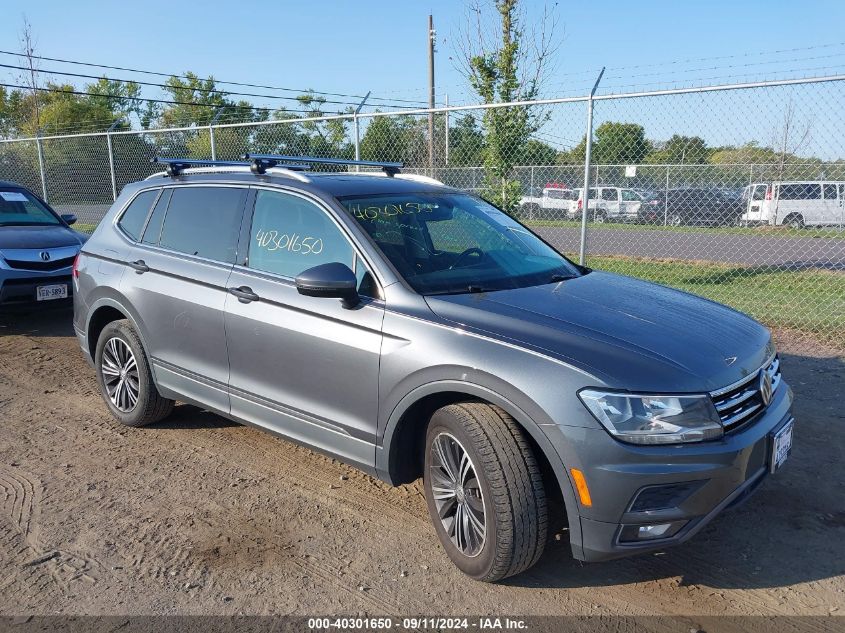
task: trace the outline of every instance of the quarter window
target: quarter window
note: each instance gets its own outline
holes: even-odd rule
[[[148,214],[153,203],[160,189],[154,189],[145,191],[137,195],[124,212],[118,224],[123,231],[135,241],[139,241]]]
[[[241,213],[247,189],[231,187],[180,187],[173,191],[161,232],[160,246],[180,252],[226,263],[234,263],[241,220]]]
[[[163,221],[170,200],[172,189],[164,189],[156,204],[144,230],[142,242],[148,244],[157,245],[159,241]]]
[[[248,266],[254,269],[294,278],[307,269],[325,263],[338,262],[354,268],[353,248],[345,236],[324,210],[299,196],[267,190],[257,190],[250,237]]]

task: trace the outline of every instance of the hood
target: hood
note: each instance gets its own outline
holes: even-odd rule
[[[485,293],[426,297],[429,307],[440,317],[469,329],[478,331],[551,355],[592,374],[609,386],[632,391],[679,392],[711,391],[726,386],[756,371],[772,352],[769,332],[750,317],[717,303],[666,287],[615,274],[594,272],[580,277],[554,284]]]
[[[0,251],[7,249],[44,249],[68,246],[79,246],[85,242],[85,236],[63,225],[51,225],[47,226],[0,226]]]

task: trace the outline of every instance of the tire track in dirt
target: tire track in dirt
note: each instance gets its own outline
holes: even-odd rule
[[[141,430],[125,429],[109,418],[90,370],[72,337],[0,336],[0,412],[15,412],[7,442],[29,438],[26,458],[54,459],[56,443],[80,454],[65,459],[90,467],[86,477],[98,486],[88,497],[63,489],[75,484],[55,466],[42,474],[52,490],[39,503],[47,514],[74,513],[83,528],[86,516],[109,522],[87,530],[112,543],[69,546],[41,566],[21,567],[36,555],[26,550],[21,531],[0,520],[0,562],[15,556],[15,574],[0,573],[0,612],[9,608],[9,595],[19,596],[22,604],[38,604],[39,596],[74,609],[67,597],[85,573],[99,585],[93,603],[100,612],[126,612],[114,596],[135,587],[139,607],[222,612],[207,596],[232,592],[237,601],[254,599],[247,608],[260,611],[270,604],[286,611],[309,612],[433,613],[448,610],[461,612],[592,613],[651,613],[698,614],[818,612],[818,581],[791,593],[788,604],[778,604],[777,589],[755,588],[746,566],[725,566],[706,556],[707,548],[682,548],[665,557],[643,557],[629,561],[583,567],[571,560],[565,543],[552,543],[540,565],[509,585],[489,586],[470,582],[451,567],[430,529],[421,489],[415,484],[395,490],[346,465],[245,426],[217,426],[223,420],[188,407],[179,407],[171,423]],[[1,507],[22,508],[22,481],[10,481],[6,470],[0,470]],[[410,569],[410,580],[396,580],[400,568]],[[840,586],[824,580],[825,595]],[[683,585],[691,569],[695,585]],[[179,592],[181,584],[203,588]],[[717,536],[711,546],[729,545]],[[110,565],[127,569],[102,573]],[[121,534],[130,534],[129,544],[120,542]],[[47,434],[54,422],[61,433]]]

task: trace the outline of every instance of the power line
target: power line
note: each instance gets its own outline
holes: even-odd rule
[[[301,103],[301,99],[297,97],[289,97],[277,95],[231,92],[215,89],[194,88],[188,87],[183,88],[172,86],[166,84],[140,81],[76,73],[40,69],[36,72],[53,75],[58,75],[90,79],[104,79],[115,82],[124,83],[134,83],[138,85],[157,87],[165,89],[180,89],[189,90],[206,94],[217,94],[223,96],[246,96],[250,97],[296,101]],[[320,99],[320,103],[326,103],[343,105],[358,106],[357,102],[350,102],[327,100]],[[0,64],[0,68],[5,68],[21,70],[28,70],[25,67],[5,64]]]
[[[146,98],[140,97],[129,97],[74,90],[69,90],[61,88],[46,88],[36,87],[34,90],[44,92],[62,93],[75,95],[97,97],[128,101],[134,100],[172,105],[181,105],[203,107],[220,108],[221,106],[214,104],[206,104],[195,102]],[[264,107],[240,105],[234,105],[222,106],[226,108],[233,109],[274,112],[278,109]],[[33,90],[31,86],[15,84],[0,83],[1,87],[24,89],[25,90]],[[326,114],[345,114],[341,112],[323,113]]]
[[[129,72],[166,77],[174,77],[182,79],[192,79],[187,75],[183,75],[101,64],[43,56],[32,55],[31,58],[47,61]],[[330,96],[359,99],[356,105],[365,97],[360,95],[309,90],[239,82],[226,81],[214,79],[215,83],[236,86],[294,92],[301,94],[308,93]],[[0,54],[10,55],[18,57],[28,57],[24,54],[12,51],[0,50]],[[423,103],[420,101],[396,98],[389,101],[417,104]],[[388,101],[388,99],[370,96],[369,100]]]

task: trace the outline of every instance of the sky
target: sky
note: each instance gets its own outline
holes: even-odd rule
[[[1,0],[0,50],[20,51],[19,38],[24,14],[33,27],[38,55],[173,73],[189,70],[223,80],[360,95],[370,90],[377,99],[404,99],[403,106],[427,100],[427,17],[433,13],[437,35],[436,74],[439,103],[449,94],[450,103],[468,103],[474,100],[453,60],[460,27],[466,23],[467,3],[461,0],[393,0],[317,1],[151,3],[38,0]],[[845,72],[845,0],[647,1],[558,1],[555,7],[560,20],[554,37],[560,44],[542,96],[569,96],[587,92],[601,66],[608,67],[599,93],[838,73]],[[41,62],[42,69],[57,69],[140,79],[138,75]],[[523,0],[530,17],[539,15],[545,3],[541,0]],[[18,71],[0,69],[1,80],[13,82]],[[0,63],[17,64],[16,58],[0,54]],[[558,136],[580,136],[575,126]],[[266,100],[260,105],[280,103]]]

